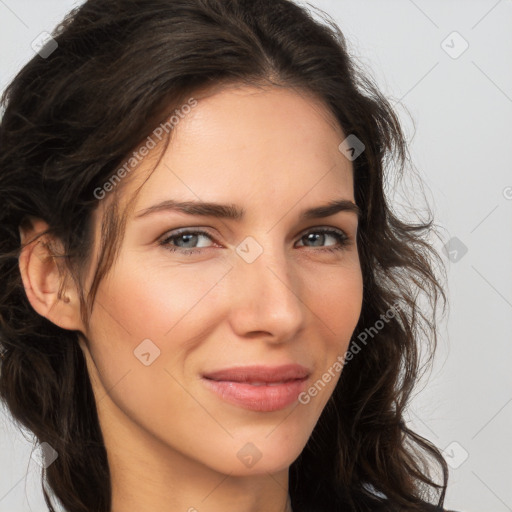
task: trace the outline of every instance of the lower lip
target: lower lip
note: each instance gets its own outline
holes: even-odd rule
[[[261,412],[270,412],[284,409],[292,404],[297,400],[299,395],[305,388],[306,378],[286,382],[281,384],[273,385],[264,385],[256,386],[246,383],[227,381],[219,381],[203,378],[203,380],[207,386],[223,399],[233,404],[246,409]]]

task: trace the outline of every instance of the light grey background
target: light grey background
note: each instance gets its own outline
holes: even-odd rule
[[[467,254],[451,242],[449,268],[450,317],[441,326],[441,341],[434,369],[418,389],[409,414],[411,425],[445,451],[451,467],[446,507],[461,512],[512,512],[512,393],[511,378],[512,346],[510,334],[512,309],[512,0],[451,1],[441,0],[313,0],[312,4],[326,11],[335,18],[347,38],[351,51],[374,77],[382,90],[396,104],[410,143],[411,155],[428,188],[427,192],[445,240],[436,244],[441,251],[443,244],[455,237],[467,248]],[[50,31],[77,2],[69,0],[0,0],[0,92],[32,54],[31,43],[42,31]],[[0,416],[0,512],[45,511],[39,480],[38,466],[30,457],[30,434],[23,436],[11,425],[7,415]]]

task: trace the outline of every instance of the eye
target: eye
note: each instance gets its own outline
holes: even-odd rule
[[[200,252],[202,251],[192,250],[198,247],[190,247],[189,243],[193,245],[202,237],[212,240],[214,239],[206,232],[199,230],[182,230],[176,233],[175,233],[161,241],[160,244],[172,252],[180,252],[186,254],[191,254]],[[170,243],[175,241],[184,242],[184,246],[180,245],[176,247]],[[199,247],[199,248],[204,247],[204,245]]]
[[[201,249],[208,248],[207,243],[197,245],[202,238],[214,241],[213,237],[207,232],[200,230],[195,230],[185,229],[174,233],[160,241],[159,244],[171,252],[178,252],[189,255],[201,252]],[[309,243],[318,244],[320,245],[303,245],[303,247],[320,247],[320,251],[328,251],[330,252],[344,249],[349,244],[351,240],[342,230],[331,228],[317,229],[311,230],[302,235],[299,241],[305,240]],[[336,241],[326,246],[322,247],[330,237]]]
[[[301,237],[300,241],[301,240],[305,239],[309,242],[316,243],[320,240],[320,243],[325,242],[326,238],[333,238],[338,243],[331,244],[330,243],[328,247],[324,247],[319,250],[328,251],[335,251],[345,249],[350,242],[350,238],[342,231],[337,229],[331,228],[323,228],[309,231]]]

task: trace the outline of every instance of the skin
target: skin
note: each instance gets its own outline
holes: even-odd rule
[[[102,200],[94,215],[97,247],[102,212],[109,201],[118,200],[124,205],[149,175],[128,215],[125,234],[118,258],[100,286],[88,329],[81,322],[77,291],[68,279],[63,300],[56,293],[64,276],[41,243],[31,243],[20,254],[20,268],[28,298],[36,311],[64,329],[80,331],[80,344],[86,358],[108,454],[113,486],[113,512],[150,511],[249,512],[280,512],[286,509],[289,465],[299,456],[338,380],[339,373],[306,405],[296,403],[276,412],[250,411],[226,402],[204,386],[200,373],[238,365],[300,363],[312,371],[307,387],[317,381],[346,350],[362,309],[362,278],[356,242],[358,219],[354,212],[343,211],[322,219],[299,220],[300,211],[342,198],[354,202],[352,164],[337,148],[345,136],[321,101],[292,89],[233,86],[199,97],[197,106],[175,127],[169,147],[155,170],[157,146],[125,182],[122,189]],[[246,217],[239,221],[165,211],[135,218],[138,212],[169,198],[232,203],[246,208]],[[211,236],[189,240],[177,237],[165,247],[157,243],[179,228],[205,229]],[[144,339],[151,339],[161,354],[147,367],[133,353]],[[250,264],[235,249],[249,235],[264,251]],[[236,455],[249,442],[256,447],[262,458],[249,468]],[[343,230],[350,242],[340,250],[328,253],[324,248],[340,245],[334,236],[320,233],[326,226]],[[33,219],[31,227],[21,231],[23,242],[48,226],[41,220]],[[317,242],[304,237],[309,233],[319,233]],[[200,246],[198,254],[184,254],[188,249]],[[183,253],[168,250],[182,247]]]

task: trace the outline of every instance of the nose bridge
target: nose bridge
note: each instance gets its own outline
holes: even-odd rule
[[[234,295],[237,299],[232,309],[234,316],[239,322],[238,327],[246,331],[267,331],[279,337],[297,329],[303,321],[304,311],[304,306],[300,299],[300,283],[292,267],[292,263],[287,257],[284,244],[278,242],[277,238],[269,235],[256,238],[250,235],[237,246],[236,251],[238,255],[233,272],[233,277],[239,286]]]

